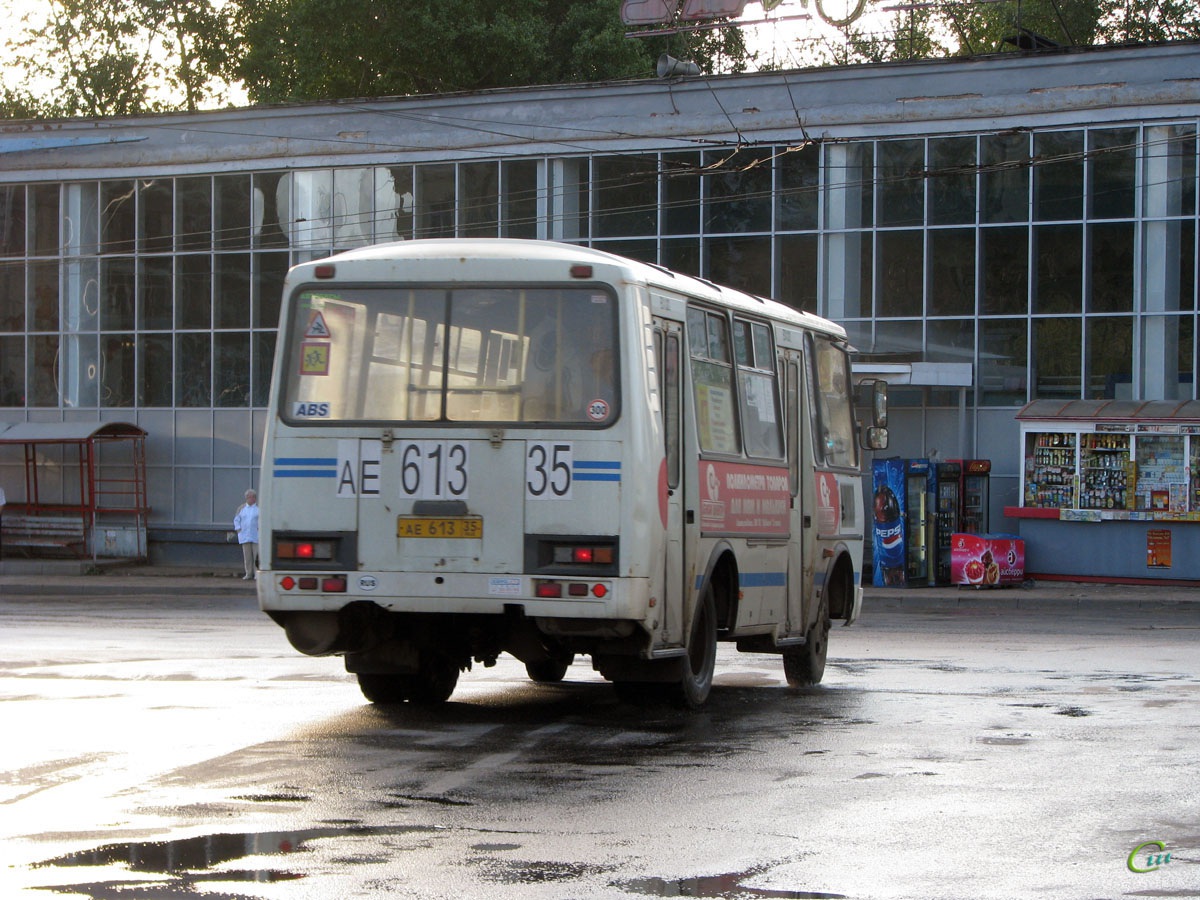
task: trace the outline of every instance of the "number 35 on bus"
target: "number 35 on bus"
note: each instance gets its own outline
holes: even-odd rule
[[[789,685],[813,684],[823,677],[831,621],[858,617],[865,520],[858,448],[886,446],[886,394],[879,383],[857,411],[846,334],[839,325],[784,305],[593,249],[558,243],[493,239],[412,241],[363,248],[292,268],[286,281],[261,475],[262,570],[258,582],[260,604],[303,654],[341,656],[370,702],[435,704],[448,700],[462,672],[511,653],[539,683],[562,680],[577,656],[585,655],[625,700],[667,696],[690,708],[706,702],[721,641],[747,652],[779,654]]]

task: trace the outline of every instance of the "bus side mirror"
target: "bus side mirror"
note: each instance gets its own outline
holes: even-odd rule
[[[865,426],[861,429],[860,438],[860,443],[864,449],[873,450],[887,449],[889,437],[887,428],[883,428],[871,426]]]
[[[860,443],[863,448],[870,450],[884,449],[888,446],[887,382],[881,379],[868,379],[856,384],[854,397],[856,412],[860,421],[865,421],[860,430]]]
[[[887,382],[881,379],[867,379],[855,385],[854,392],[854,404],[860,420],[866,420],[873,426],[877,428],[886,428],[888,423],[887,407],[888,403],[888,397]]]

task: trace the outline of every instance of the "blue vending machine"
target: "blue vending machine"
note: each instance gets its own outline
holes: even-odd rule
[[[930,460],[893,458],[873,461],[873,585],[878,586],[925,586],[934,582],[930,560],[935,528],[934,480]]]

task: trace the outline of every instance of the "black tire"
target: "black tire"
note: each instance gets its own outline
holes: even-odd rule
[[[357,677],[360,689],[368,701],[377,704],[395,704],[407,702],[417,705],[430,706],[439,705],[447,701],[456,687],[460,669],[453,662],[440,658],[422,664],[420,672],[404,674],[358,673]]]
[[[370,703],[385,705],[403,703],[411,698],[414,675],[385,674],[377,673],[357,673],[357,679],[361,692]]]
[[[688,709],[697,709],[705,703],[711,690],[717,650],[717,634],[716,611],[711,585],[706,586],[697,603],[687,646],[687,654],[682,660],[682,672],[676,690],[678,702]]]
[[[820,683],[823,677],[828,653],[828,637],[830,629],[830,622],[827,603],[823,594],[816,621],[811,625],[806,635],[806,641],[803,646],[785,649],[782,653],[783,657],[785,677],[789,686],[796,687],[810,686]]]
[[[525,666],[528,675],[531,680],[538,683],[557,683],[563,680],[568,669],[573,660],[573,656],[569,659],[549,658],[532,662],[527,662]]]
[[[460,671],[458,665],[448,659],[440,658],[422,662],[421,671],[415,676],[416,682],[410,701],[415,704],[432,706],[445,703],[452,694],[457,684]]]

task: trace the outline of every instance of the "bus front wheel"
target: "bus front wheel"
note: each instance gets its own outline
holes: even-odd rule
[[[816,621],[809,627],[804,645],[783,650],[783,657],[785,677],[790,687],[802,687],[818,684],[822,680],[827,658],[830,623],[827,602],[823,594],[820,604]]]

